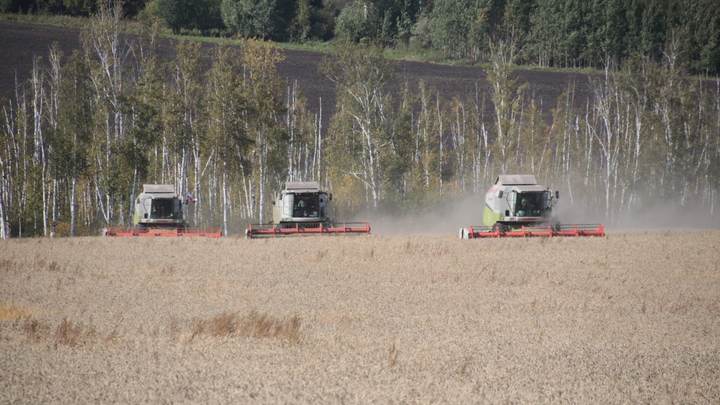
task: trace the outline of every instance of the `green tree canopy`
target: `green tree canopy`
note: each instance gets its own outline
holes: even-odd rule
[[[220,0],[157,0],[157,5],[160,15],[174,32],[178,33],[182,29],[195,29],[203,31],[214,29],[222,28],[222,20],[220,12]]]
[[[353,42],[358,42],[362,40],[372,40],[376,39],[379,33],[380,20],[376,8],[372,3],[362,0],[358,0],[346,6],[341,12],[337,19],[336,34],[340,38],[349,40]]]
[[[276,0],[222,0],[221,10],[224,23],[231,31],[243,37],[250,38],[273,38],[278,29],[278,20],[276,17]]]

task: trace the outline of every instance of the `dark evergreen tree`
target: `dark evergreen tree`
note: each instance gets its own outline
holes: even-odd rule
[[[220,11],[220,0],[157,0],[158,10],[161,16],[175,33],[179,33],[182,29],[208,31],[212,29],[218,29],[222,28],[223,24]]]
[[[606,57],[612,62],[618,64],[627,52],[627,44],[626,44],[628,29],[628,24],[625,12],[625,0],[608,0],[605,6],[605,10],[606,18],[605,22],[606,26],[603,44],[603,49]]]

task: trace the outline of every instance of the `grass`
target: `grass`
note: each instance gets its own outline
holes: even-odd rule
[[[33,342],[37,342],[41,340],[46,337],[50,328],[46,323],[33,318],[26,318],[23,322],[21,328],[23,332],[28,339]]]
[[[189,342],[201,337],[224,338],[245,337],[261,339],[275,339],[296,345],[302,341],[301,329],[303,320],[298,316],[293,316],[281,318],[251,310],[249,314],[241,316],[237,313],[229,312],[224,312],[206,319],[195,319],[190,324],[190,335]],[[32,317],[29,312],[16,307],[0,306],[0,320],[20,321],[17,325],[29,341],[34,342],[48,341],[56,347],[65,346],[74,348],[100,341],[111,342],[119,340],[119,334],[116,327],[106,335],[99,334],[94,327],[64,317],[54,329],[54,333],[50,333],[53,329],[50,323]],[[168,338],[175,339],[179,333],[177,321],[172,320],[168,329]]]
[[[0,274],[3,273],[8,273],[17,269],[18,269],[18,265],[15,261],[7,259],[0,259]]]
[[[446,65],[468,66],[477,65],[468,61],[459,60],[447,58],[440,51],[432,49],[426,49],[410,47],[399,47],[397,48],[386,48],[384,51],[384,56],[388,59],[392,60],[431,63]]]
[[[83,342],[84,336],[93,334],[84,328],[82,324],[76,323],[65,318],[64,318],[60,324],[56,327],[54,338],[56,345],[63,345],[73,347],[77,346]]]
[[[98,335],[94,327],[65,318],[53,329],[50,323],[46,321],[37,319],[29,315],[24,315],[19,326],[21,331],[30,342],[37,343],[44,341],[49,341],[56,348],[59,346],[65,346],[74,348],[97,341]],[[105,339],[107,342],[114,340],[115,336],[112,334]]]
[[[395,343],[392,343],[389,348],[388,353],[388,365],[391,369],[392,368],[396,366],[398,362],[398,351],[396,347]]]
[[[208,319],[195,320],[192,325],[191,341],[192,340],[201,335],[207,335],[215,337],[228,337],[234,334],[238,328],[238,324],[237,315],[233,313],[223,313]]]
[[[74,28],[81,29],[86,27],[89,19],[85,17],[77,17],[57,15],[41,14],[26,14],[4,13],[0,13],[0,20],[18,22],[32,24],[50,25],[50,26]]]
[[[31,312],[30,310],[10,304],[0,304],[0,321],[13,321],[21,319],[30,316]]]
[[[297,316],[285,318],[277,318],[269,315],[253,311],[243,317],[236,313],[224,312],[207,319],[197,319],[192,322],[190,341],[201,336],[207,336],[219,338],[240,337],[265,338],[278,339],[292,343],[299,343],[301,339],[301,330],[302,320]]]

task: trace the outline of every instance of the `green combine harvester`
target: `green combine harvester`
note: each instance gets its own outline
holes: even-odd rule
[[[485,195],[485,205],[483,209],[483,225],[464,227],[459,230],[459,238],[464,239],[470,239],[494,237],[542,237],[565,236],[605,236],[604,224],[562,224],[553,216],[553,210],[559,200],[559,192],[538,184],[534,175],[521,174],[499,175]]]

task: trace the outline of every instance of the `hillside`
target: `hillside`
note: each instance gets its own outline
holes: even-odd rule
[[[66,54],[80,47],[79,40],[80,31],[76,29],[4,21],[0,21],[0,36],[4,45],[0,49],[0,99],[11,96],[16,76],[21,81],[27,78],[32,67],[33,56],[47,57],[48,50],[53,42],[57,42]],[[474,97],[476,82],[486,95],[489,89],[484,70],[479,67],[455,66],[418,62],[401,61],[394,62],[398,83],[407,82],[414,84],[423,79],[432,89],[437,89],[444,98],[461,97]],[[324,119],[328,120],[335,107],[335,94],[333,84],[317,69],[325,56],[324,54],[306,51],[284,50],[286,58],[279,66],[280,74],[290,82],[297,80],[300,87],[308,100],[312,111],[318,112],[318,99],[322,96]],[[556,99],[565,90],[570,83],[577,83],[577,103],[582,104],[589,79],[587,74],[571,72],[556,72],[519,69],[517,72],[519,80],[529,83],[530,92],[542,100],[542,108],[546,113],[555,106]],[[163,39],[160,42],[160,53],[169,59],[175,56],[175,40]],[[215,45],[203,44],[204,56],[208,65],[212,49]]]

